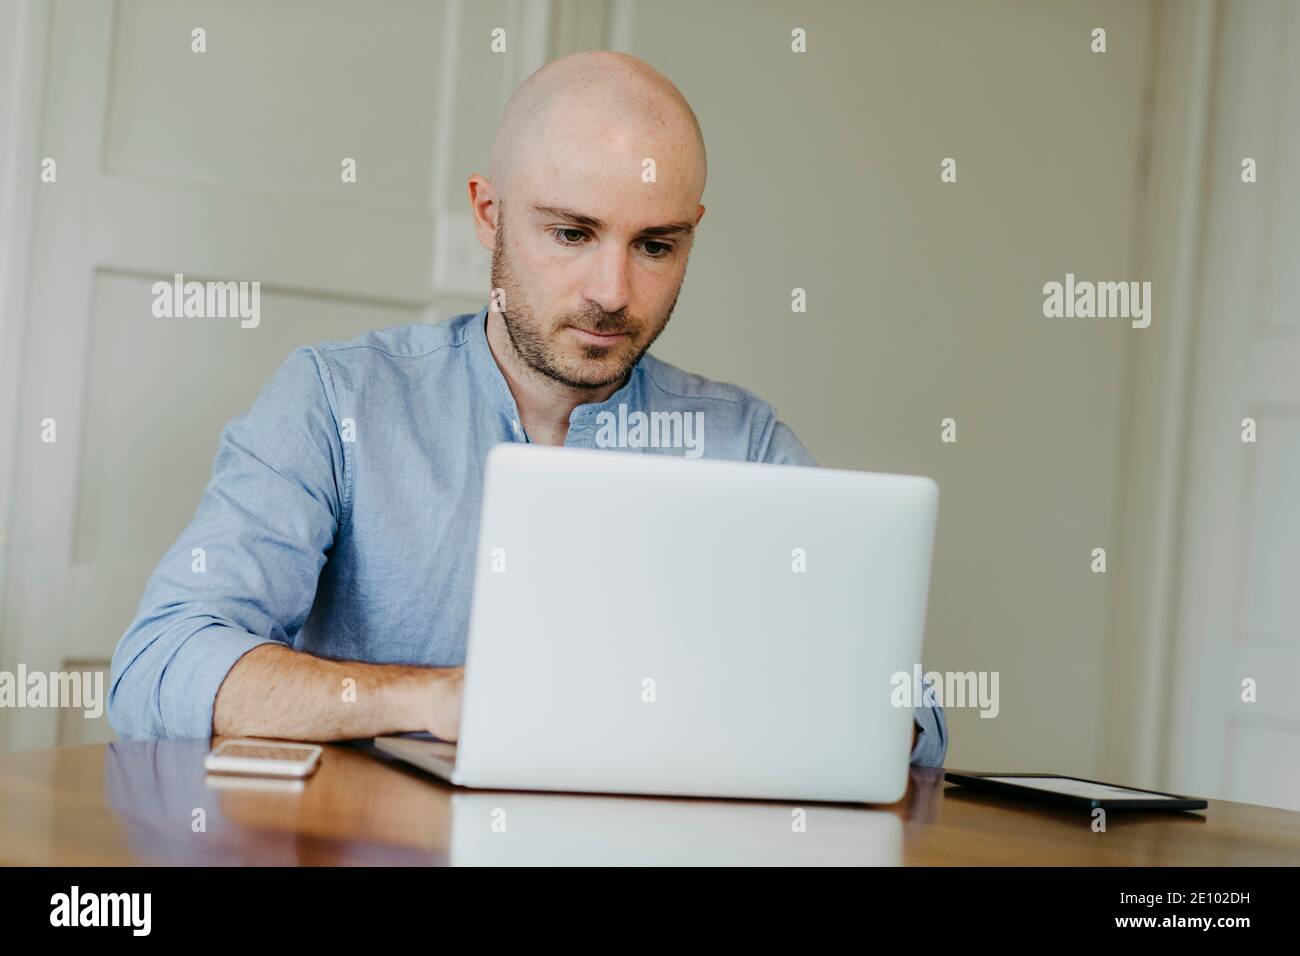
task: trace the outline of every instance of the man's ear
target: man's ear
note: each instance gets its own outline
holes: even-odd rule
[[[475,230],[481,245],[490,252],[495,248],[495,233],[500,209],[500,205],[495,196],[495,191],[490,181],[478,173],[471,175],[467,183],[467,188]]]

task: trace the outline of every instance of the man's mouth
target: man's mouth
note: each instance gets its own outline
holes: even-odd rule
[[[579,328],[574,326],[570,326],[566,328],[581,342],[586,345],[605,346],[613,345],[630,334],[626,332],[601,333]]]

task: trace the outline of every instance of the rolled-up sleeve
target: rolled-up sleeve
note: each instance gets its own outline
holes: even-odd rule
[[[123,739],[204,738],[211,734],[214,699],[229,670],[250,649],[269,642],[290,645],[310,611],[328,551],[347,513],[345,446],[340,437],[333,384],[317,350],[303,347],[289,356],[246,414],[232,421],[222,432],[210,479],[191,522],[151,574],[135,618],[117,645],[112,662],[107,713]]]

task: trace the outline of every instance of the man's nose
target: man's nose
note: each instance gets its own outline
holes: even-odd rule
[[[594,272],[590,278],[584,291],[585,298],[594,303],[607,313],[616,313],[628,306],[630,301],[630,263],[627,249],[618,245],[601,249],[594,264]]]

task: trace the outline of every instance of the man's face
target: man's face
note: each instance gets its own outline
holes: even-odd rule
[[[698,216],[655,214],[655,209],[637,210],[635,201],[607,206],[595,202],[560,206],[545,200],[511,200],[507,230],[505,203],[499,206],[492,262],[492,287],[503,291],[502,318],[513,345],[525,363],[551,379],[572,388],[597,388],[621,381],[666,327],[683,282],[692,234],[684,228],[646,233],[646,228],[693,225]],[[637,183],[626,191],[636,194]]]

